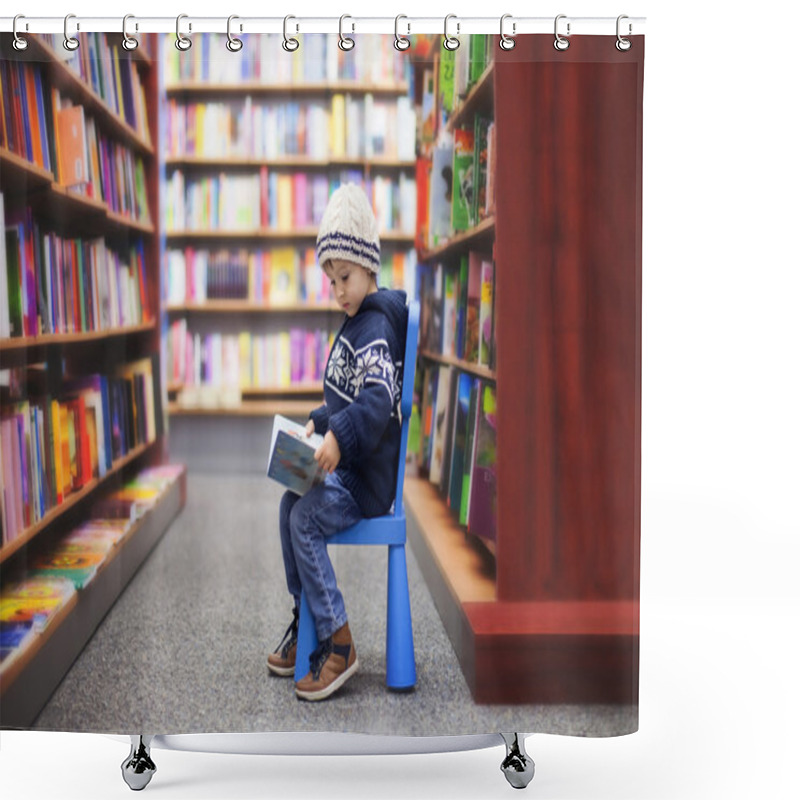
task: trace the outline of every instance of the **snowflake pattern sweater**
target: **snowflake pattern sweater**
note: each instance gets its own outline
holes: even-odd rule
[[[335,435],[341,454],[337,472],[345,486],[349,489],[365,516],[370,517],[387,513],[395,497],[401,431],[400,408],[402,367],[407,325],[406,292],[381,288],[365,297],[358,311],[352,318],[346,317],[334,340],[326,367],[324,385],[324,404],[310,414],[317,432],[323,435],[330,429]]]

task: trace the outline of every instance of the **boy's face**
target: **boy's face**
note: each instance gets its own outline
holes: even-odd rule
[[[360,265],[346,260],[332,259],[326,262],[325,271],[331,282],[331,290],[337,302],[349,317],[353,317],[358,311],[364,299],[367,295],[377,291],[377,284],[372,273]]]

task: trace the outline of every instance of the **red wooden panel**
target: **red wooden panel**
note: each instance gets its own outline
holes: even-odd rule
[[[641,345],[641,121],[643,41],[638,40],[630,53],[619,53],[614,46],[615,37],[575,37],[566,53],[555,52],[550,36],[519,36],[514,51],[498,51],[495,84],[495,116],[498,140],[497,205],[496,240],[496,325],[498,389],[498,502],[497,584],[499,600],[552,599],[630,599],[638,597]]]

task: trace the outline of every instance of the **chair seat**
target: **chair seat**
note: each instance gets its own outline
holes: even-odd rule
[[[347,529],[330,535],[326,540],[331,544],[398,545],[403,545],[406,541],[406,520],[404,512],[401,516],[389,515],[364,519]]]

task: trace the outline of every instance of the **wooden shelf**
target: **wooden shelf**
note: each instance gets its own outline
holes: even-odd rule
[[[129,464],[153,447],[156,443],[149,443],[136,447],[125,456],[114,462],[111,469],[102,477],[93,479],[78,490],[68,495],[62,503],[48,510],[44,517],[36,523],[23,531],[20,535],[0,549],[0,563],[4,562],[34,538],[38,533],[46,528],[108,481],[114,475],[120,472]]]
[[[417,163],[413,160],[407,161],[386,157],[331,157],[324,159],[317,159],[301,155],[295,156],[287,155],[272,159],[236,157],[170,156],[165,159],[166,168],[199,168],[208,169],[259,168],[266,165],[271,169],[328,169],[336,167],[415,169]]]
[[[458,233],[442,244],[430,250],[420,252],[419,262],[428,262],[439,259],[445,258],[468,249],[480,249],[490,246],[495,232],[495,218],[491,216],[483,220],[476,226],[466,231]]]
[[[296,384],[288,386],[268,387],[249,387],[239,389],[240,393],[243,398],[266,397],[286,397],[297,396],[304,397],[310,395],[315,395],[321,399],[323,391],[323,384],[321,383],[303,384]],[[170,383],[167,388],[169,394],[173,394],[182,391],[185,386],[181,383]]]
[[[26,649],[0,673],[0,692],[2,696],[2,727],[29,727],[93,634],[118,596],[150,553],[186,502],[186,473],[185,469],[173,485],[169,486],[153,507],[137,520],[85,588],[78,590]]]
[[[450,132],[469,123],[476,113],[480,113],[486,116],[494,117],[494,99],[493,86],[495,66],[494,61],[492,61],[470,91],[463,101],[453,112],[446,124],[446,130]]]
[[[267,314],[286,313],[290,314],[305,313],[321,313],[342,312],[338,305],[310,305],[304,304],[266,305],[244,300],[210,300],[202,303],[192,303],[167,306],[166,311],[171,314],[194,313],[224,314],[229,313],[250,313]]]
[[[237,95],[243,97],[249,94],[262,95],[316,95],[328,93],[377,94],[406,95],[409,91],[408,83],[385,83],[371,84],[358,81],[319,82],[268,84],[250,81],[245,81],[234,83],[213,83],[188,81],[169,84],[165,87],[167,96],[178,95]]]
[[[4,147],[0,147],[0,186],[4,192],[12,196],[19,193],[31,195],[31,204],[59,222],[60,228],[74,221],[80,225],[77,231],[74,225],[70,224],[71,231],[84,232],[90,229],[97,233],[98,227],[111,225],[149,235],[155,234],[155,226],[150,222],[138,221],[112,210],[105,202],[71,190],[56,182],[52,173],[22,158]]]
[[[305,417],[321,404],[321,397],[314,400],[285,400],[243,401],[239,406],[222,407],[183,406],[175,402],[169,402],[168,409],[170,417],[187,416],[242,417],[266,417],[278,414],[291,417]]]
[[[421,357],[434,362],[448,366],[452,366],[457,368],[461,371],[489,381],[496,381],[496,372],[488,367],[451,356],[427,350],[424,350],[419,353]]]
[[[167,240],[191,239],[196,240],[213,240],[225,242],[239,242],[244,239],[283,240],[316,239],[318,232],[318,228],[314,227],[307,228],[277,229],[264,228],[235,230],[172,230],[166,232]],[[393,242],[413,244],[415,233],[407,233],[390,231],[380,233],[380,239],[382,243]]]
[[[106,330],[69,333],[44,334],[37,336],[0,339],[0,352],[5,354],[53,345],[74,345],[127,336],[135,335],[156,330],[156,322],[153,321],[139,325],[122,327]]]

